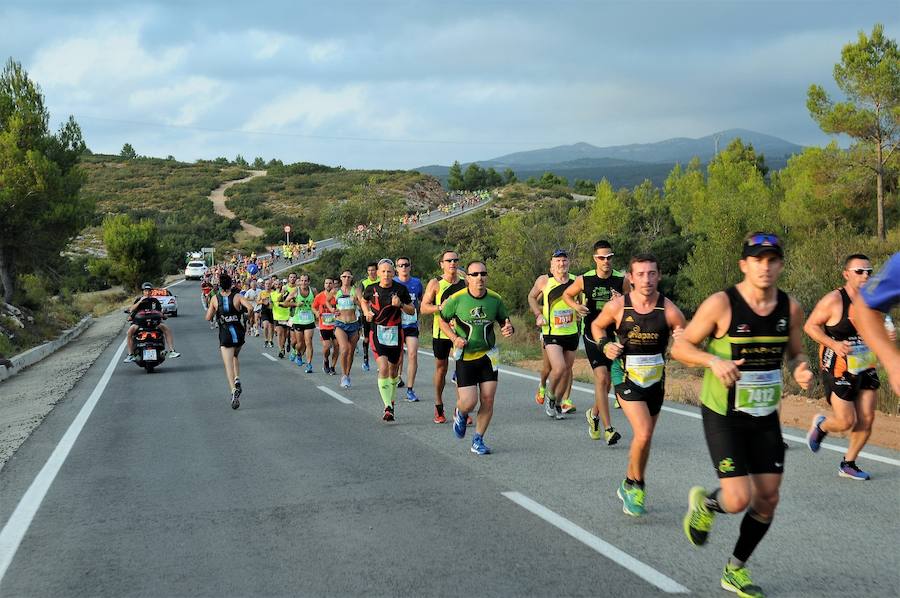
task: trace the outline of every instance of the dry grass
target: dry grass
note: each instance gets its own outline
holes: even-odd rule
[[[74,296],[74,305],[78,311],[85,314],[90,313],[93,317],[98,317],[114,311],[126,308],[131,302],[133,297],[120,286],[116,286],[108,289],[92,292],[79,293]]]

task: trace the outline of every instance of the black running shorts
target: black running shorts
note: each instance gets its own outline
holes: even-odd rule
[[[475,386],[483,382],[498,381],[498,372],[494,370],[490,358],[485,355],[475,360],[460,360],[456,361],[456,385],[461,388],[464,387]]]
[[[842,400],[852,402],[857,400],[861,390],[876,390],[880,388],[880,381],[876,370],[870,369],[864,371],[858,375],[855,375],[845,372],[842,376],[836,377],[826,370],[822,370],[822,378],[826,399],[829,404],[831,403],[832,393]]]
[[[559,335],[546,334],[542,336],[544,346],[553,345],[557,345],[563,348],[563,350],[573,352],[577,350],[579,342],[579,335],[577,334]]]
[[[319,328],[320,336],[323,341],[330,341],[334,340],[334,329],[323,329]]]
[[[376,337],[374,331],[369,333],[369,345],[372,350],[376,360],[380,357],[386,357],[391,364],[395,364],[399,363],[402,352],[402,348],[404,344],[404,335],[401,331],[398,338],[398,344],[395,346],[387,346],[380,343]]]
[[[316,328],[316,323],[302,324],[292,323],[292,331],[300,331],[311,330]]]
[[[612,362],[600,349],[595,342],[586,335],[584,337],[584,347],[587,359],[592,369],[599,367],[605,367],[609,369],[612,363]]]
[[[748,474],[783,473],[785,452],[782,437],[778,411],[766,416],[756,417],[745,413],[732,411],[726,416],[720,415],[703,405],[701,412],[705,437],[713,464],[719,478],[747,476]]]
[[[448,339],[433,338],[432,343],[432,347],[435,359],[440,360],[448,360],[451,352],[453,349],[453,343]]]
[[[219,342],[221,347],[231,348],[232,347],[239,347],[243,345],[245,341],[245,328],[239,323],[228,323],[219,325]]]
[[[641,401],[646,403],[651,417],[660,413],[664,398],[664,379],[648,388],[643,388],[627,380],[615,385],[615,392],[620,401]]]
[[[402,329],[404,337],[419,337],[419,328],[414,326],[412,327],[407,327]]]

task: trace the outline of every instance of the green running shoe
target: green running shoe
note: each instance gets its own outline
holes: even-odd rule
[[[593,440],[599,440],[601,437],[601,423],[599,418],[593,415],[592,409],[588,409],[585,413],[589,428],[589,437]]]
[[[637,486],[628,487],[623,479],[617,491],[617,496],[623,501],[623,512],[628,515],[634,517],[639,517],[645,514],[644,502],[645,500],[645,491]]]
[[[616,431],[614,427],[608,427],[604,432],[604,438],[607,446],[611,446],[616,444],[621,438],[621,434]]]
[[[705,545],[715,517],[715,512],[708,509],[704,503],[707,493],[703,487],[695,486],[689,492],[689,503],[688,510],[683,519],[683,525],[686,536],[693,545],[698,546]]]
[[[765,594],[760,587],[753,584],[750,578],[749,570],[745,567],[734,567],[730,564],[726,564],[721,581],[721,587],[726,590],[736,593],[740,598],[765,598]]]

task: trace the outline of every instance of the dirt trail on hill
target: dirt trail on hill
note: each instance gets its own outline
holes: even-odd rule
[[[225,203],[226,199],[225,193],[227,189],[234,185],[246,182],[256,177],[266,175],[268,171],[262,170],[251,170],[250,176],[241,179],[229,181],[221,185],[212,191],[208,197],[213,202],[215,214],[231,219],[235,218],[236,214],[227,208]],[[255,237],[259,237],[263,236],[264,232],[261,228],[241,220],[240,223],[244,231]]]

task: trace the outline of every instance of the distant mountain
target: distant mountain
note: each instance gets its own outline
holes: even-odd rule
[[[740,137],[745,144],[752,144],[756,151],[765,155],[768,165],[773,169],[784,167],[789,156],[802,151],[803,147],[777,137],[743,129],[731,129],[697,139],[675,138],[654,143],[599,147],[583,142],[574,144],[514,153],[476,162],[482,168],[494,167],[499,173],[509,167],[522,179],[548,171],[567,177],[572,183],[576,177],[597,180],[606,176],[614,186],[629,186],[624,181],[637,179],[638,183],[645,178],[658,182],[663,165],[667,173],[675,163],[685,164],[697,156],[704,164],[715,156],[717,137],[719,150],[724,149],[733,139]],[[431,174],[446,182],[449,166],[431,165],[414,169],[425,174]],[[648,173],[645,177],[639,177],[642,170]],[[618,184],[614,179],[623,179]],[[464,163],[463,170],[470,163]]]

